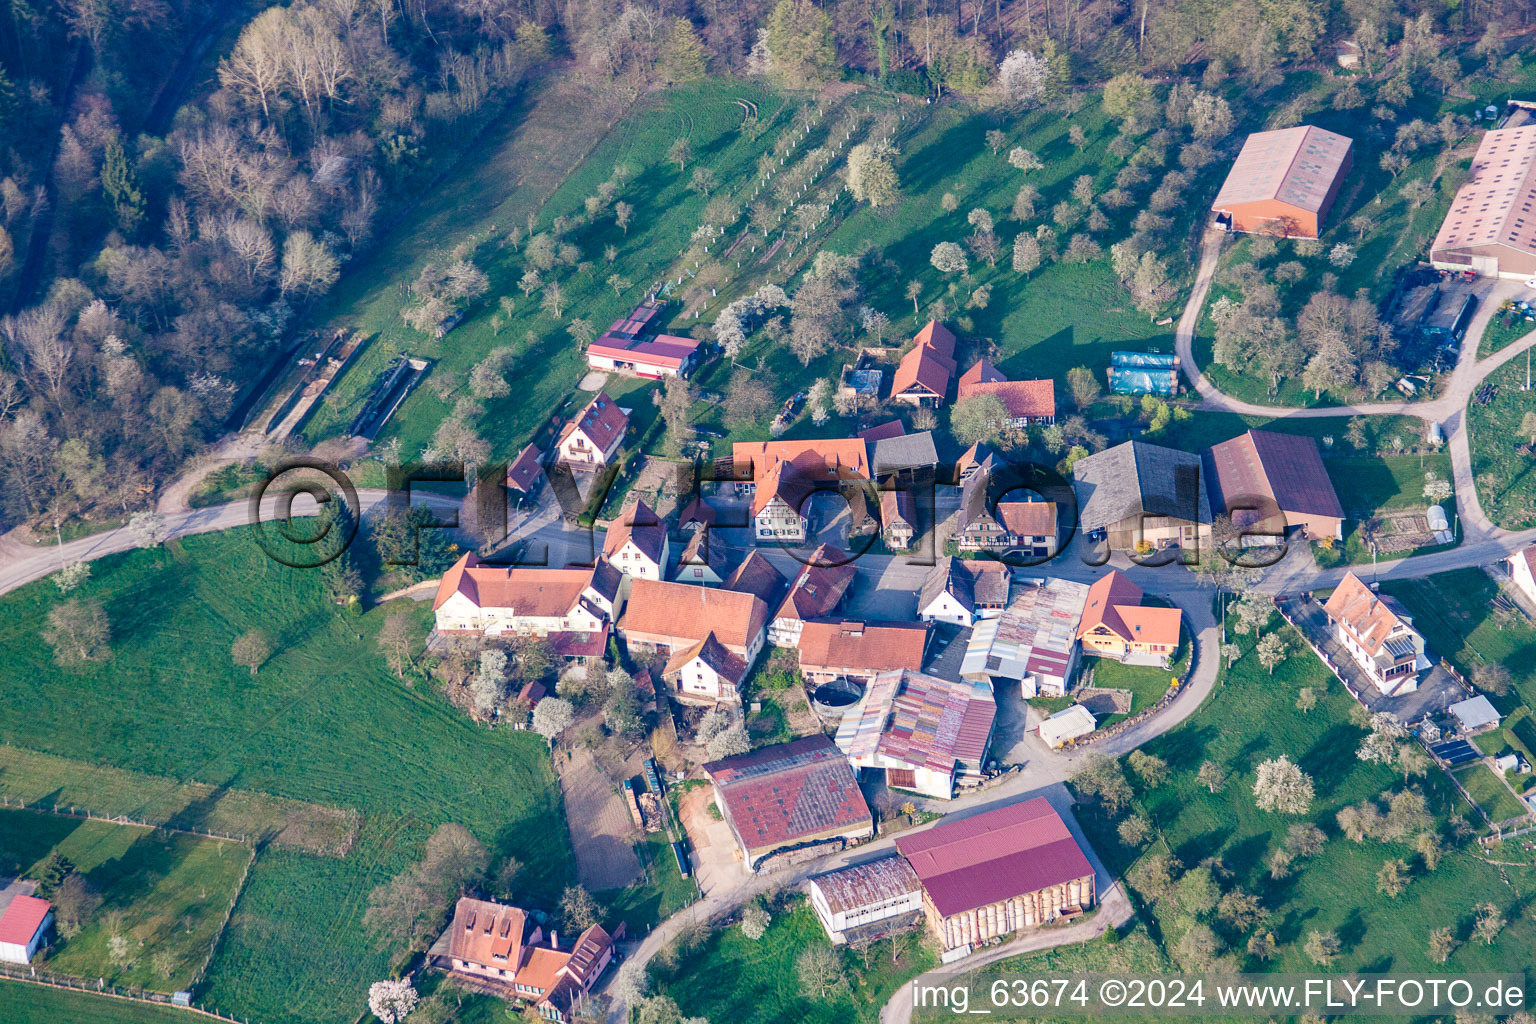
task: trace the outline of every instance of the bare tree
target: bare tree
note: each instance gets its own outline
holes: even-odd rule
[[[233,643],[231,649],[231,660],[237,666],[248,668],[251,676],[257,675],[261,667],[272,655],[272,644],[266,634],[257,628],[241,634]]]

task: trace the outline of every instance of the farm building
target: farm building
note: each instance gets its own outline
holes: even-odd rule
[[[1012,381],[986,359],[981,359],[960,377],[957,387],[957,401],[984,395],[992,395],[1000,401],[1007,415],[1007,420],[1001,425],[1022,428],[1032,424],[1048,425],[1055,422],[1056,407],[1053,381],[1048,379]]]
[[[928,637],[928,624],[907,622],[871,623],[852,621],[813,621],[803,624],[798,647],[800,670],[807,684],[814,686],[840,678],[868,683],[880,672],[904,669],[921,670]]]
[[[1217,225],[1227,230],[1290,237],[1317,238],[1344,179],[1352,167],[1352,140],[1314,126],[1301,125],[1289,128],[1255,133],[1247,138],[1212,206]]]
[[[1344,578],[1324,605],[1324,610],[1335,625],[1340,643],[1384,696],[1399,696],[1416,690],[1418,673],[1431,666],[1424,652],[1424,639],[1412,626],[1412,618],[1404,607],[1393,597],[1376,593],[1351,571]]]
[[[570,948],[561,948],[558,932],[550,931],[547,943],[542,929],[522,908],[466,897],[459,899],[447,930],[428,951],[429,964],[469,983],[470,987],[533,1006],[540,1018],[560,1022],[568,1021],[612,960],[615,941],[625,933],[622,923],[613,935],[595,924],[584,930]]]
[[[842,494],[867,486],[871,478],[867,446],[863,438],[734,443],[730,461],[720,467],[720,479],[732,481],[738,496],[750,496],[755,539],[760,540],[804,541],[808,525],[807,502],[816,491],[830,491]]]
[[[1536,124],[1493,130],[1485,134],[1472,161],[1470,178],[1458,191],[1430,249],[1431,266],[1441,269],[1471,272],[1485,277],[1529,278],[1536,273],[1536,218],[1531,210],[1536,203]]]
[[[1056,578],[1026,583],[997,618],[984,619],[975,625],[961,665],[961,676],[997,687],[1003,681],[1019,680],[1022,697],[1065,695],[1078,664],[1077,632],[1089,590],[1085,584]]]
[[[1042,740],[1053,749],[1059,749],[1067,743],[1092,733],[1096,727],[1096,719],[1092,712],[1082,704],[1075,704],[1051,715],[1040,723],[1037,730]]]
[[[30,894],[36,886],[29,882],[14,882],[0,890],[0,962],[28,965],[44,942],[54,918],[50,902]]]
[[[688,376],[700,363],[700,342],[690,338],[659,334],[649,337],[651,324],[664,305],[656,300],[647,300],[639,305],[625,318],[614,322],[607,331],[589,346],[586,354],[588,366],[593,370],[614,372],[647,378],[659,378],[667,376]]]
[[[1077,635],[1085,652],[1124,661],[1149,662],[1166,665],[1179,645],[1182,613],[1178,608],[1148,606],[1143,603],[1144,592],[1119,570],[1112,570],[1090,586]]]
[[[768,608],[776,607],[788,585],[788,581],[757,549],[751,549],[741,563],[730,574],[722,584],[722,589],[756,595],[762,599]]]
[[[991,501],[988,474],[976,474],[962,487],[961,502],[953,537],[959,550],[1021,551],[1024,555],[1045,558],[1055,554],[1057,542],[1057,505],[1053,502],[1029,501]]]
[[[963,949],[1025,929],[1080,915],[1095,904],[1094,870],[1065,823],[1046,799],[1034,798],[896,838],[897,848],[912,866],[923,886],[923,905],[929,925],[944,950]]]
[[[881,477],[894,473],[910,474],[918,470],[930,470],[938,464],[937,450],[931,430],[912,433],[885,434],[870,438],[871,431],[864,431],[859,435],[869,446],[871,466],[875,475]],[[900,429],[899,421],[896,426]]]
[[[1234,526],[1265,531],[1246,537],[1245,542],[1280,543],[1292,527],[1309,540],[1342,540],[1343,510],[1314,439],[1305,436],[1253,429],[1210,448],[1203,456],[1211,506],[1230,515]]]
[[[862,700],[847,710],[837,730],[836,741],[856,769],[884,770],[887,785],[941,799],[951,799],[961,777],[979,777],[991,741],[997,708],[990,686],[982,682],[944,680],[914,670],[880,672],[870,683]]]
[[[893,550],[904,550],[912,545],[917,529],[917,514],[911,490],[891,482],[880,490],[879,508],[881,537],[885,544]]]
[[[706,764],[702,767],[714,786],[715,802],[741,848],[747,869],[755,872],[771,854],[789,849],[828,844],[844,845],[868,838],[873,832],[873,820],[847,759],[832,741],[823,735],[814,735]]]
[[[919,594],[917,613],[920,620],[946,622],[965,627],[973,626],[979,619],[998,617],[1007,603],[1010,581],[1008,568],[1000,562],[984,559],[967,560],[945,556],[930,571]]]
[[[1180,388],[1179,359],[1175,354],[1117,351],[1112,353],[1110,367],[1107,374],[1110,391],[1116,394],[1147,394],[1170,397],[1178,394]]]
[[[876,939],[920,926],[923,920],[922,886],[915,871],[903,857],[893,855],[812,877],[807,883],[809,901],[834,944]]]
[[[956,339],[952,332],[936,321],[930,321],[916,336],[915,345],[901,360],[893,376],[891,400],[918,406],[935,407],[943,403],[956,368],[954,353]]]
[[[1172,547],[1198,551],[1209,541],[1212,518],[1199,455],[1137,441],[1129,441],[1079,460],[1074,467],[1075,484],[1080,504],[1080,526],[1091,534],[1103,531],[1111,549],[1121,551],[1162,549]]]

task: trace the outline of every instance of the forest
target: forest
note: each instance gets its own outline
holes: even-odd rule
[[[668,0],[655,4],[609,0],[297,0],[286,6],[220,5],[190,0],[70,0],[46,7],[15,0],[0,20],[0,344],[0,523],[51,530],[71,521],[121,518],[152,503],[157,489],[236,420],[276,366],[303,342],[307,316],[362,251],[391,242],[381,226],[444,180],[467,141],[504,112],[531,75],[579,78],[614,119],[648,91],[713,75],[759,76],[786,90],[814,90],[839,79],[906,94],[998,105],[1001,118],[1020,105],[1080,107],[1083,89],[1109,82],[1103,101],[1129,131],[1156,130],[1163,114],[1146,93],[1147,83],[1181,82],[1215,92],[1273,85],[1284,72],[1328,64],[1337,40],[1353,39],[1379,96],[1443,93],[1467,75],[1516,78],[1531,5],[1515,0],[1445,3],[1160,0],[961,0],[950,6],[912,0]],[[1235,353],[1262,334],[1267,302],[1250,287],[1223,334]],[[417,291],[423,307],[473,293],[451,263]]]

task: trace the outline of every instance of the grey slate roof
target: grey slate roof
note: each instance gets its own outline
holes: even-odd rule
[[[871,463],[876,476],[900,470],[935,466],[939,460],[931,431],[916,432],[877,440],[871,446]]]
[[[1086,530],[1103,529],[1143,513],[1205,524],[1212,520],[1202,469],[1202,461],[1199,455],[1137,441],[1129,441],[1081,460],[1075,465],[1076,490],[1079,498],[1081,527]]]
[[[969,611],[974,612],[978,605],[989,606],[1001,605],[1007,600],[1009,585],[1007,571],[1000,571],[1000,563],[980,560],[972,561],[946,556],[937,563],[925,580],[920,592],[918,610],[926,609],[946,590]]]

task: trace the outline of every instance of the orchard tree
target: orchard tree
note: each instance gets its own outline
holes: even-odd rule
[[[1041,266],[1042,258],[1042,250],[1039,242],[1033,234],[1026,231],[1021,233],[1015,238],[1012,249],[1012,269],[1016,272],[1028,276]]]
[[[1262,810],[1295,815],[1306,814],[1314,797],[1314,781],[1285,755],[1262,761],[1258,766],[1253,791],[1258,808]]]
[[[1224,788],[1228,777],[1226,770],[1215,761],[1207,760],[1200,765],[1196,775],[1197,782],[1206,787],[1210,793],[1214,794]]]
[[[533,709],[531,725],[534,731],[543,737],[552,745],[555,741],[574,721],[574,709],[569,701],[556,697],[544,697]]]
[[[895,149],[884,141],[862,142],[851,149],[847,158],[845,175],[850,193],[855,201],[867,201],[873,209],[881,209],[895,204],[900,198],[899,178],[894,166]]]
[[[969,277],[969,264],[964,252],[958,244],[945,241],[935,245],[930,255],[930,264],[944,274],[960,274]]]
[[[1050,67],[1046,60],[1025,50],[1017,49],[1008,53],[999,64],[997,83],[1005,102],[1017,106],[1029,107],[1037,105],[1044,97],[1050,76]]]
[[[386,980],[373,983],[369,988],[368,1003],[370,1011],[383,1024],[402,1024],[418,1003],[418,994],[408,980]]]
[[[235,665],[248,668],[251,676],[257,675],[260,668],[272,655],[272,644],[266,634],[257,628],[241,634],[233,643],[231,649],[231,659]]]
[[[55,661],[60,665],[69,666],[107,659],[111,653],[108,643],[110,635],[110,622],[100,602],[95,600],[70,599],[61,602],[50,609],[42,635],[44,639],[54,650]]]
[[[1261,665],[1272,675],[1276,667],[1285,660],[1289,653],[1289,646],[1285,638],[1279,634],[1271,632],[1262,637],[1257,646],[1257,656]]]

